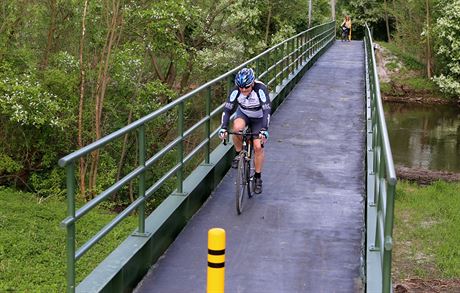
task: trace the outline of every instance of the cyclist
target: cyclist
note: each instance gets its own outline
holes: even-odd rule
[[[351,20],[349,16],[347,15],[344,20],[341,26],[344,31],[343,33],[346,37],[347,42],[348,41],[351,41]]]
[[[264,160],[264,151],[262,145],[268,139],[269,135],[268,129],[271,111],[271,103],[267,87],[262,82],[255,80],[255,76],[254,71],[250,68],[243,68],[235,75],[235,86],[231,91],[227,99],[222,116],[222,123],[219,132],[219,137],[224,140],[227,136],[227,129],[231,114],[235,106],[237,106],[236,112],[236,116],[233,122],[233,132],[238,132],[243,130],[247,125],[250,126],[253,133],[258,133],[258,135],[253,137],[255,157],[254,163],[255,165],[255,172],[254,176],[255,184],[255,188],[254,192],[258,194],[262,193],[262,184],[261,173]],[[242,150],[242,137],[234,134],[233,139],[234,146],[237,154]],[[238,154],[232,161],[232,167],[237,169],[238,161]]]

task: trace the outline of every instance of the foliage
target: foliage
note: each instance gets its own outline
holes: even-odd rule
[[[454,1],[440,1],[439,8],[441,12],[441,16],[437,20],[434,30],[437,36],[438,42],[436,47],[438,56],[441,58],[441,66],[440,74],[436,77],[434,79],[441,89],[443,91],[460,99],[460,0],[456,0]]]
[[[418,0],[414,1],[395,0],[394,5],[389,5],[390,11],[393,16],[396,20],[396,29],[393,35],[393,40],[401,50],[415,57],[419,60],[423,60],[425,52],[424,41],[422,38],[422,34],[426,26],[426,16],[425,1]]]
[[[65,91],[52,91],[51,88],[59,83],[59,78],[45,84],[35,72],[17,72],[10,63],[4,62],[0,64],[3,69],[0,73],[0,121],[3,126],[0,132],[1,143],[0,148],[0,183],[13,182],[17,186],[25,186],[34,191],[42,192],[35,187],[48,185],[47,189],[54,189],[62,187],[62,180],[48,180],[42,184],[32,184],[26,174],[30,169],[43,172],[42,174],[36,173],[37,177],[46,177],[47,171],[53,170],[59,152],[67,149],[67,145],[64,141],[56,142],[60,137],[65,138],[67,124],[72,118],[69,109],[69,100],[58,97],[55,93],[65,93]],[[62,84],[55,89],[63,89]],[[69,79],[62,78],[63,83]],[[48,74],[48,77],[57,75]]]
[[[22,126],[33,126],[39,128],[43,126],[54,127],[62,127],[58,116],[61,111],[60,105],[57,101],[57,96],[47,91],[34,75],[25,73],[18,75],[13,78],[8,77],[13,70],[9,70],[8,65],[4,64],[3,69],[3,74],[0,75],[0,114],[5,116],[9,120]],[[4,73],[10,73],[9,75]]]
[[[395,201],[394,254],[394,270],[398,279],[430,276],[429,277],[434,279],[441,278],[460,278],[460,273],[460,253],[460,235],[457,231],[460,224],[460,216],[458,212],[460,208],[460,183],[446,183],[441,181],[427,187],[423,187],[403,182],[398,182]]]
[[[308,5],[305,1],[253,0],[186,1],[117,1],[110,2],[89,1],[85,23],[83,21],[84,1],[53,0],[49,1],[3,1],[0,5],[2,16],[0,20],[0,122],[3,126],[0,130],[0,183],[33,191],[43,197],[62,193],[64,178],[59,179],[56,163],[60,157],[78,148],[77,142],[80,112],[82,144],[87,144],[102,136],[112,132],[170,102],[185,92],[225,72],[265,49],[269,45],[306,29]],[[119,176],[131,171],[136,165],[135,150],[136,142],[131,134],[125,144],[122,139],[110,145],[102,153],[97,173],[111,175],[98,178],[94,192],[112,183]],[[151,150],[160,148],[163,140],[174,135],[176,130],[169,127],[177,115],[168,113],[152,122],[147,130]],[[313,24],[320,22],[329,16],[328,0],[314,2]],[[88,156],[84,176],[89,182],[92,159]],[[85,25],[85,35],[81,39],[83,22]],[[128,151],[125,156],[120,156],[124,149]],[[263,37],[266,33],[269,41],[265,41]],[[271,8],[271,18],[266,17]],[[191,111],[188,117],[195,114]]]
[[[0,292],[61,292],[65,291],[65,243],[66,230],[59,227],[59,222],[65,218],[66,204],[62,197],[43,200],[33,194],[23,193],[0,187]],[[104,238],[100,245],[96,245],[90,252],[77,262],[77,281],[79,282],[99,263],[133,231],[137,221],[137,217],[128,217],[122,224]],[[109,212],[98,208],[95,213],[89,213],[82,221],[77,223],[77,228],[81,236],[77,239],[78,247],[113,217]]]
[[[294,35],[295,31],[293,27],[289,25],[283,25],[281,29],[279,30],[277,34],[275,34],[272,38],[272,46],[277,44],[288,38],[290,36]]]

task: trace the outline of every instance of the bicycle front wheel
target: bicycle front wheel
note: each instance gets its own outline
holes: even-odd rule
[[[248,170],[247,169],[247,165],[244,156],[241,156],[239,160],[238,165],[236,181],[236,208],[238,215],[242,213],[243,208],[244,194],[250,191],[248,191],[249,185],[248,187],[247,174]]]

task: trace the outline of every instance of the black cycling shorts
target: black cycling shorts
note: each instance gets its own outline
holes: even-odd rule
[[[257,133],[257,135],[253,135],[253,138],[258,138],[258,134],[261,129],[262,129],[263,117],[259,118],[251,118],[249,117],[240,110],[240,108],[238,108],[236,112],[236,114],[235,119],[240,118],[244,120],[245,121],[245,125],[250,127],[252,133]]]

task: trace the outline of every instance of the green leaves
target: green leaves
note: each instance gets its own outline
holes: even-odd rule
[[[439,6],[441,16],[437,19],[434,30],[438,40],[436,48],[436,52],[441,59],[442,64],[441,68],[443,68],[440,74],[433,79],[443,91],[460,99],[460,0],[441,0]]]
[[[0,114],[5,115],[11,121],[22,125],[33,126],[39,128],[43,126],[62,127],[59,119],[58,114],[61,109],[57,100],[57,96],[45,90],[40,82],[31,74],[22,74],[18,76],[8,77],[3,76],[0,80]]]

